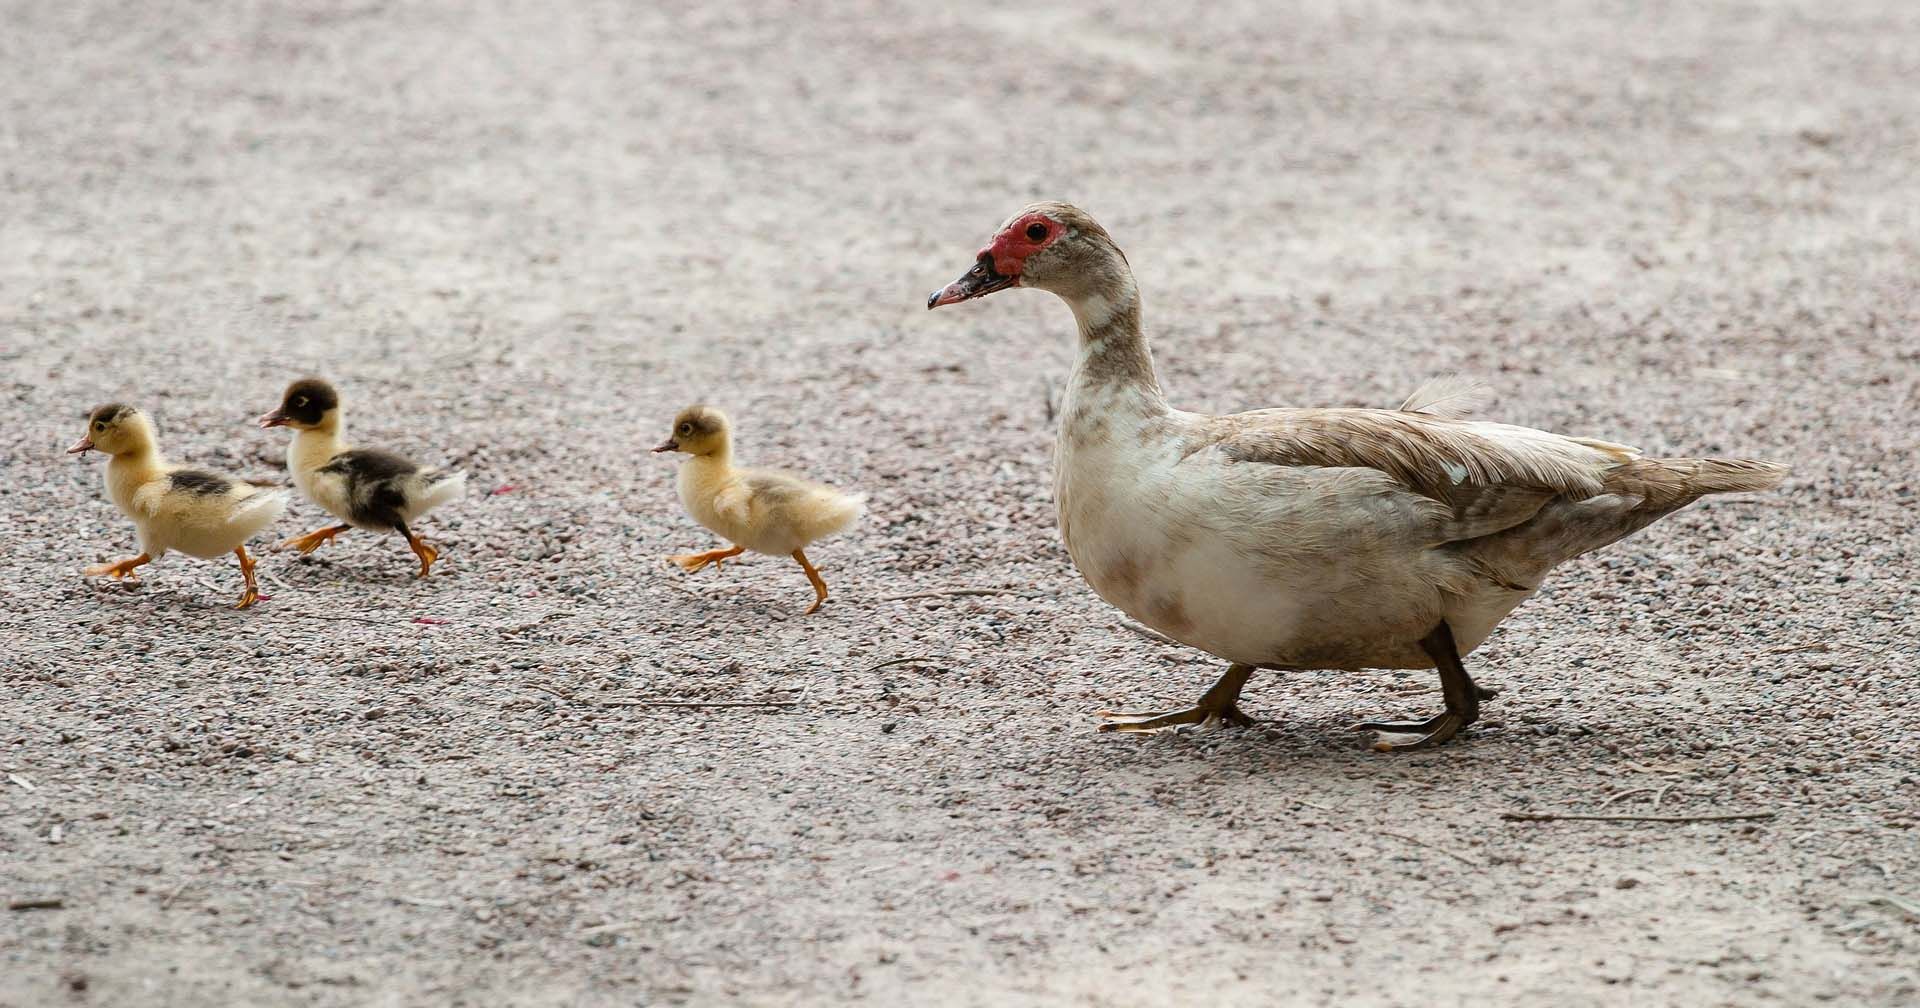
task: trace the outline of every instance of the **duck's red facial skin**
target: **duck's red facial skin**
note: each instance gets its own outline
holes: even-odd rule
[[[1035,212],[1024,215],[1002,230],[980,254],[991,256],[995,270],[1003,276],[1017,278],[1020,274],[1026,259],[1056,241],[1063,229],[1059,224],[1044,214]]]
[[[927,305],[929,309],[973,299],[1019,285],[1027,260],[1056,241],[1064,230],[1060,224],[1042,213],[1032,212],[1023,215],[996,234],[988,246],[977,252],[975,265],[953,283],[929,296]]]

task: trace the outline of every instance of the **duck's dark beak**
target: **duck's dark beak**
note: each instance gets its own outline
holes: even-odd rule
[[[991,253],[983,251],[973,267],[954,282],[929,296],[927,304],[928,309],[981,297],[1009,287],[1018,285],[1020,277],[1003,275],[996,270]]]
[[[679,450],[679,444],[676,440],[669,438],[653,448],[652,453],[659,453]]]
[[[83,454],[88,451],[95,449],[95,445],[90,436],[81,439],[68,449],[66,453],[71,454]]]
[[[263,429],[286,425],[292,419],[282,411],[278,409],[258,417],[258,424]]]

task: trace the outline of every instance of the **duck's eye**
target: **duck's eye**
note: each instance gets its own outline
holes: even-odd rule
[[[693,431],[692,423],[681,423],[678,428],[678,433],[683,436],[691,435]]]
[[[1031,224],[1026,228],[1025,233],[1026,237],[1030,240],[1036,242],[1042,241],[1046,239],[1048,233],[1048,229],[1044,224],[1036,222]]]
[[[298,408],[304,408],[308,402],[308,397],[303,396],[296,399],[294,405]]]
[[[95,421],[92,426],[94,431],[104,431],[106,424],[102,421]]]

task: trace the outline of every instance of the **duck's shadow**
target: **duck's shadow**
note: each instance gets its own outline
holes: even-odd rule
[[[1077,783],[1113,787],[1150,787],[1187,774],[1208,777],[1210,787],[1236,791],[1235,782],[1254,782],[1264,798],[1271,798],[1276,787],[1304,798],[1333,789],[1347,792],[1371,779],[1404,784],[1411,778],[1443,786],[1485,783],[1487,774],[1507,774],[1568,759],[1567,749],[1578,745],[1585,755],[1606,759],[1601,743],[1577,719],[1528,719],[1523,727],[1496,718],[1484,721],[1447,743],[1425,751],[1379,752],[1370,748],[1376,737],[1372,732],[1353,730],[1356,719],[1315,716],[1286,722],[1266,721],[1251,727],[1194,728],[1140,734],[1081,732],[1060,735],[1061,747],[1102,746],[1096,759],[1060,752],[1080,767]]]

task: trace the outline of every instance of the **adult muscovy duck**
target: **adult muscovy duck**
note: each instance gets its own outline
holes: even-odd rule
[[[1560,563],[1611,544],[1707,494],[1771,489],[1788,473],[1782,464],[1734,459],[1650,458],[1617,443],[1463,418],[1447,391],[1419,392],[1400,409],[1269,409],[1216,417],[1173,409],[1162,394],[1142,328],[1140,298],[1127,260],[1108,233],[1086,213],[1066,203],[1042,202],[1024,208],[997,231],[968,273],[928,298],[929,309],[1019,286],[1051,291],[1068,303],[1078,324],[1078,355],[1064,399],[1057,446],[1055,489],[1060,531],[1075,566],[1099,596],[1162,634],[1231,663],[1225,673],[1189,710],[1103,714],[1102,731],[1150,731],[1184,724],[1251,723],[1236,702],[1254,669],[1437,668],[1446,710],[1423,721],[1361,723],[1381,751],[1438,746],[1472,723],[1492,692],[1476,685],[1460,661]]]

